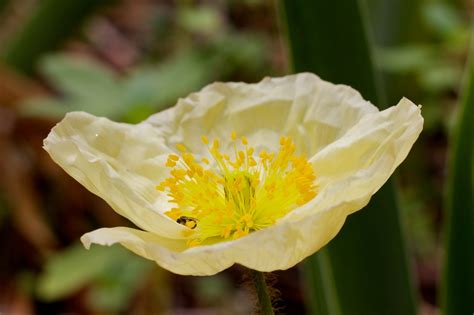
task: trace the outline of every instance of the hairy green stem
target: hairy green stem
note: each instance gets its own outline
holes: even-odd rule
[[[266,283],[264,274],[261,272],[253,270],[250,270],[251,274],[251,278],[256,290],[258,301],[260,313],[263,315],[273,315],[274,313],[268,288]]]

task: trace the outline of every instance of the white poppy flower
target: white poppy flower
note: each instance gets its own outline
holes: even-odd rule
[[[53,129],[44,142],[44,146],[55,162],[90,191],[104,199],[116,212],[126,217],[140,229],[124,227],[104,228],[85,234],[81,239],[87,248],[91,243],[110,245],[117,243],[175,273],[186,275],[212,275],[237,263],[252,269],[265,272],[290,268],[328,243],[339,231],[348,215],[364,207],[405,158],[421,131],[423,123],[419,108],[405,97],[395,106],[381,112],[349,86],[331,84],[312,74],[303,73],[279,78],[267,78],[256,84],[234,83],[214,83],[178,102],[174,107],[159,113],[136,125],[117,123],[81,112],[70,113]]]

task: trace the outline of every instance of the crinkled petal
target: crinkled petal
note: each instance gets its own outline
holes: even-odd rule
[[[210,246],[202,246],[180,251],[161,242],[151,241],[146,237],[137,237],[137,232],[131,235],[103,229],[86,234],[83,239],[86,244],[93,243],[104,244],[119,243],[138,254],[155,261],[163,267],[178,274],[201,275],[211,275],[238,263],[255,270],[270,271],[289,268],[321,248],[337,234],[349,214],[364,207],[369,201],[371,197],[384,183],[406,156],[421,130],[423,121],[418,107],[406,99],[402,99],[398,105],[385,111],[366,114],[339,138],[316,153],[311,160],[316,170],[321,190],[314,200],[292,212],[272,227],[251,234],[243,238]]]
[[[316,172],[321,190],[314,200],[291,213],[290,216],[310,215],[315,209],[324,209],[341,202],[348,202],[364,198],[368,200],[385,183],[396,168],[403,161],[422,130],[423,122],[420,108],[404,97],[397,105],[386,110],[365,116],[342,137],[329,145],[312,157],[310,161]],[[360,209],[347,209],[348,214]]]
[[[89,250],[91,243],[95,243],[109,246],[121,241],[131,243],[141,242],[158,244],[168,250],[172,250],[176,252],[180,252],[187,249],[185,240],[172,239],[160,236],[153,233],[132,228],[126,227],[116,227],[112,228],[102,228],[85,234],[80,238],[83,244]],[[141,255],[138,251],[137,254]]]
[[[115,123],[88,115],[76,113],[68,117],[52,131],[45,144],[53,159],[90,190],[105,199],[118,212],[129,218],[145,231],[126,228],[101,229],[85,234],[81,239],[87,247],[92,243],[107,245],[119,243],[137,254],[153,260],[170,271],[185,275],[212,275],[237,263],[259,271],[270,271],[290,268],[325,245],[337,234],[349,214],[363,207],[403,160],[421,131],[423,121],[418,107],[404,98],[396,107],[380,112],[350,87],[328,83],[311,74],[306,73],[280,78],[267,78],[256,84],[232,83],[215,83],[179,101],[177,106],[153,116],[148,120],[136,126]],[[163,165],[167,155],[177,143],[183,143],[195,154],[205,154],[207,148],[201,144],[200,135],[228,139],[232,130],[247,137],[257,151],[267,149],[274,151],[278,148],[280,135],[290,136],[295,143],[299,152],[309,156],[316,173],[319,192],[313,200],[291,212],[272,226],[235,240],[187,248],[180,232],[186,229],[163,215],[162,211],[171,207],[163,194],[158,193],[153,187],[168,175]],[[223,150],[230,145],[222,141]]]
[[[154,128],[147,124],[134,126],[126,124],[115,123],[103,118],[98,118],[82,112],[69,113],[58,125],[56,125],[44,141],[44,148],[51,156],[54,161],[62,167],[65,171],[93,193],[104,199],[118,213],[126,217],[143,229],[168,237],[182,238],[181,231],[185,228],[175,223],[161,212],[169,208],[166,197],[162,194],[158,194],[154,186],[167,176],[166,170],[163,166],[170,151],[163,143],[162,139]]]
[[[242,238],[232,241],[223,242],[213,245],[199,246],[176,252],[176,243],[170,244],[162,238],[156,238],[150,233],[131,229],[119,228],[101,229],[85,234],[81,239],[87,248],[92,243],[104,245],[118,243],[139,255],[154,261],[164,268],[175,273],[185,275],[213,275],[237,263],[252,269],[265,272],[288,269],[318,250],[330,241],[338,232],[345,221],[347,204],[340,204],[335,207],[298,221],[275,225],[264,230],[254,232]],[[364,203],[350,206],[363,207]],[[355,203],[359,201],[351,201]]]
[[[194,153],[201,153],[206,149],[201,146],[199,136],[204,135],[227,139],[231,131],[235,130],[237,134],[246,136],[257,149],[278,150],[278,140],[281,135],[290,136],[300,152],[310,156],[340,137],[366,114],[378,112],[376,108],[369,102],[363,99],[357,91],[348,86],[329,83],[310,73],[303,73],[279,78],[266,78],[257,84],[235,83],[214,83],[178,102],[176,106],[152,116],[147,120],[162,132],[170,147],[178,143],[185,143]]]

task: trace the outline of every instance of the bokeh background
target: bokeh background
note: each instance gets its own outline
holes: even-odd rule
[[[275,1],[263,0],[217,1],[103,0],[0,0],[0,314],[249,314],[253,309],[253,299],[240,266],[210,277],[189,277],[177,276],[119,247],[94,247],[87,252],[78,241],[83,233],[104,226],[131,226],[130,222],[116,214],[99,198],[91,194],[57,167],[42,148],[42,140],[66,112],[80,110],[122,122],[137,123],[151,114],[173,105],[178,99],[216,80],[256,82],[265,76],[280,76],[292,71],[280,5]],[[417,309],[423,314],[438,314],[440,309],[440,282],[444,249],[444,211],[449,143],[455,124],[470,38],[470,18],[474,4],[468,1],[402,0],[363,0],[367,10],[366,20],[373,47],[375,66],[381,75],[386,104],[395,105],[403,95],[423,106],[424,130],[409,156],[399,169],[395,178],[398,200],[410,271],[415,290]],[[285,314],[309,314],[307,287],[301,266],[275,273],[274,286],[280,292],[276,305]],[[355,57],[347,50],[347,58]]]

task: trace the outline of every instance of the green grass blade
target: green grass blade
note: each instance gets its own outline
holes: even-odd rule
[[[21,30],[13,38],[6,48],[2,55],[3,62],[17,69],[27,73],[31,73],[38,58],[45,53],[55,49],[67,39],[71,34],[75,32],[88,16],[99,6],[103,4],[109,0],[43,0],[38,2],[37,7]]]
[[[311,310],[314,314],[346,314],[350,315],[391,314],[416,314],[415,301],[401,227],[394,186],[388,182],[373,198],[369,205],[362,211],[350,216],[340,234],[323,250],[306,261],[303,269],[306,273],[308,297]],[[357,0],[331,1],[299,1],[285,0],[281,2],[282,14],[288,37],[290,53],[294,71],[311,71],[332,82],[348,84],[359,90],[364,97],[379,105],[383,103],[373,62],[371,43],[367,31],[367,20],[364,7]],[[323,289],[325,293],[316,293]]]
[[[412,42],[420,39],[424,31],[421,21],[420,11],[422,10],[422,0],[365,0],[369,9],[369,16],[371,17],[372,25],[377,25],[373,29],[376,44],[385,47],[395,46]]]
[[[336,289],[331,262],[329,259],[329,253],[325,250],[321,250],[318,254],[311,257],[308,260],[304,265],[302,270],[304,274],[307,301],[306,299],[307,308],[311,311],[312,314],[321,314],[342,315],[340,303]]]
[[[375,71],[373,63],[371,49],[365,29],[365,23],[361,17],[357,0],[329,1],[297,1],[283,0],[283,13],[286,17],[290,57],[294,71],[310,71],[320,75],[323,79],[350,85],[357,89],[368,99],[374,101],[380,101]]]
[[[474,310],[474,178],[474,55],[474,42],[471,42],[471,51],[466,72],[466,79],[462,97],[456,129],[451,142],[447,198],[446,207],[446,244],[443,285],[442,292],[442,302],[444,314],[448,315],[463,314],[472,314]]]

